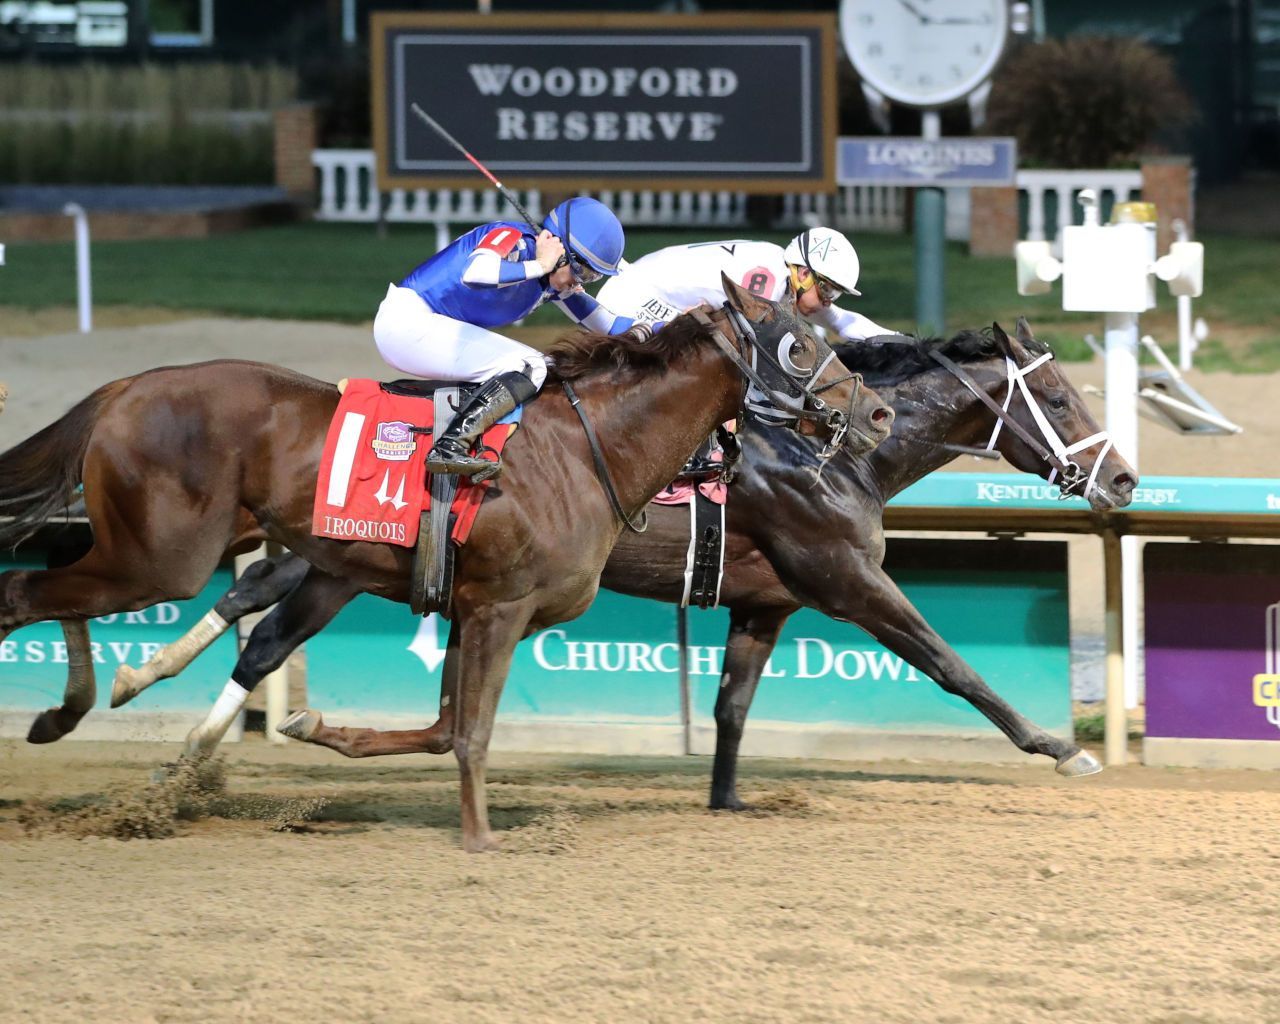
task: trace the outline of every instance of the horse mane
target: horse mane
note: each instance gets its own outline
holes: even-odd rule
[[[711,335],[693,316],[685,314],[673,319],[648,339],[642,340],[629,333],[614,335],[601,332],[580,331],[562,336],[547,352],[550,364],[549,374],[560,380],[573,382],[593,372],[629,370],[642,374],[655,374],[669,367],[702,344],[711,341]]]
[[[940,366],[928,353],[935,350],[960,364],[977,362],[1001,355],[1002,351],[993,336],[991,327],[978,330],[964,330],[947,339],[935,337],[921,339],[907,336],[891,342],[877,343],[873,340],[853,343],[842,342],[834,346],[841,361],[849,370],[861,373],[867,385],[874,388],[894,385]],[[1038,355],[1048,351],[1048,346],[1035,339],[1025,339],[1021,343],[1029,352]]]

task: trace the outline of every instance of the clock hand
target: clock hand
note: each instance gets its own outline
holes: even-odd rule
[[[956,17],[930,18],[928,22],[934,24],[953,25],[984,25],[991,24],[992,19],[989,14],[976,18],[962,18]]]
[[[917,18],[922,25],[930,24],[934,20],[930,16],[923,13],[909,0],[899,0],[899,2],[906,10]]]

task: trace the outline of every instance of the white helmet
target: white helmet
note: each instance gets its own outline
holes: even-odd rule
[[[859,258],[851,242],[840,232],[826,227],[816,227],[807,230],[792,239],[785,250],[784,259],[790,265],[806,268],[818,276],[830,282],[843,292],[857,296],[861,294],[856,287],[860,271]]]

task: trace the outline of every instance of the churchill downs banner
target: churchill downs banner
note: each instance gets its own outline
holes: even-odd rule
[[[827,15],[714,15],[667,17],[644,15],[500,15],[482,16],[383,13],[372,15],[373,124],[380,188],[476,187],[484,183],[464,157],[433,134],[410,110],[416,102],[509,186],[575,188],[725,188],[761,192],[830,190],[834,185],[835,89],[835,19]]]

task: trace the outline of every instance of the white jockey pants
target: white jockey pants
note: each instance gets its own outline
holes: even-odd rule
[[[380,355],[394,369],[420,378],[480,382],[505,372],[523,372],[540,388],[548,371],[543,355],[532,348],[483,328],[434,312],[416,292],[393,284],[381,304],[374,321],[374,340]]]

